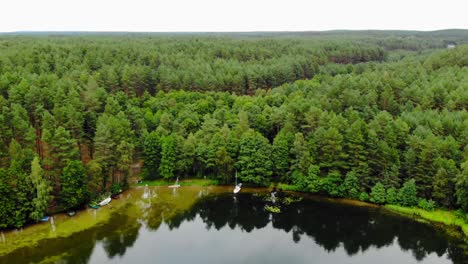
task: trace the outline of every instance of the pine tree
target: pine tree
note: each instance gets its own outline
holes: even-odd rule
[[[41,219],[48,208],[48,204],[50,200],[51,196],[50,197],[51,188],[44,176],[43,170],[39,162],[39,158],[35,157],[31,164],[31,172],[30,176],[29,176],[36,193],[32,202],[33,210],[30,215],[31,219],[37,221]]]
[[[185,175],[192,175],[197,172],[195,167],[196,163],[195,164],[196,154],[196,139],[195,137],[191,132],[184,141],[183,143],[182,150],[182,156],[178,161],[179,166]]]
[[[272,149],[272,157],[271,157],[273,164],[273,169],[274,175],[282,179],[287,179],[288,173],[290,169],[290,146],[292,141],[290,137],[280,132],[275,138],[273,142]]]
[[[389,187],[391,188],[387,189],[386,196],[386,201],[388,204],[392,204],[394,205],[398,204],[398,194],[395,188],[393,187]]]
[[[406,181],[401,189],[399,190],[398,195],[398,199],[401,204],[405,206],[416,206],[418,202],[416,184],[414,179],[413,179]]]
[[[315,132],[314,139],[317,146],[318,153],[317,157],[319,162],[319,166],[323,171],[326,175],[329,171],[336,171],[343,170],[347,168],[345,160],[346,155],[343,151],[343,137],[340,132],[336,128],[332,127],[328,129],[321,127]]]
[[[468,212],[468,161],[465,161],[461,166],[461,171],[458,175],[456,181],[456,193],[455,193],[457,200],[458,205],[466,212]]]
[[[71,137],[70,132],[63,127],[59,126],[52,133],[48,130],[44,130],[43,135],[43,140],[48,146],[46,153],[45,162],[52,178],[55,179],[59,176],[69,160],[79,159],[79,154],[77,144],[75,139]]]
[[[174,177],[174,165],[175,157],[174,140],[172,136],[166,136],[161,138],[161,161],[158,172],[165,179],[169,179],[173,177]]]
[[[86,202],[89,198],[90,194],[88,188],[88,177],[85,168],[81,162],[76,160],[71,160],[67,162],[67,166],[64,168],[63,172],[60,177],[61,183],[61,188],[59,194],[59,198],[61,206],[64,210],[75,209]]]
[[[386,201],[386,193],[384,185],[379,182],[372,188],[370,196],[370,201],[379,204],[384,204]]]
[[[368,153],[365,140],[367,129],[365,122],[361,120],[356,120],[358,121],[353,122],[350,127],[346,130],[345,139],[346,143],[345,145],[345,149],[348,158],[347,163],[351,170],[355,171],[356,174],[363,177],[369,174],[368,166],[367,162],[368,158]]]
[[[146,179],[153,180],[157,178],[158,172],[159,167],[161,159],[161,147],[159,135],[153,131],[146,136],[144,142],[144,158],[145,156],[144,163],[144,176]]]
[[[259,185],[268,185],[270,181],[270,177],[272,174],[272,163],[270,159],[271,153],[271,147],[267,139],[257,132],[254,132],[250,130],[243,135],[241,139],[239,156],[236,167],[239,172],[239,177],[242,181]]]
[[[229,155],[225,147],[219,147],[215,154],[215,161],[218,173],[220,178],[226,183],[231,179],[233,173],[234,167],[234,161]]]
[[[455,184],[456,178],[460,171],[456,167],[455,163],[452,159],[448,159],[450,160],[439,158],[436,162],[438,167],[439,167],[435,176],[432,184],[433,188],[432,193],[432,197],[441,205],[445,207],[450,208],[455,205]]]
[[[130,170],[130,167],[133,161],[134,145],[130,143],[125,140],[122,140],[118,145],[116,150],[118,157],[118,158],[116,166],[119,172],[119,176],[117,179],[113,179],[113,183],[117,183],[121,186],[126,187],[128,186],[128,178]]]
[[[291,162],[291,171],[298,171],[299,173],[303,175],[307,175],[307,173],[308,169],[312,162],[312,160],[308,146],[308,143],[304,138],[302,133],[296,133],[294,138],[293,145],[291,149],[291,153],[293,157],[292,161]]]
[[[359,197],[360,189],[359,182],[359,178],[357,177],[357,173],[353,170],[347,173],[345,178],[343,184],[340,185],[340,192],[344,193],[345,196],[348,197],[356,199]]]

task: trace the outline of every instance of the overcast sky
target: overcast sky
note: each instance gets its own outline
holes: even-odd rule
[[[290,31],[348,29],[399,29],[432,30],[451,28],[468,28],[468,0],[320,0],[286,0],[282,1],[270,0],[150,0],[0,0],[0,32],[23,31]]]

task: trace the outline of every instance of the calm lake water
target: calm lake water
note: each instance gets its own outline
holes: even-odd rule
[[[163,186],[130,190],[107,207],[96,210],[89,209],[80,212],[74,217],[56,216],[53,223],[43,223],[26,228],[20,231],[4,232],[0,238],[0,263],[216,263],[430,263],[467,263],[466,246],[463,241],[447,237],[443,232],[428,225],[386,213],[378,208],[348,205],[306,195],[278,194],[272,196],[268,190],[254,189],[244,189],[237,195],[232,195],[232,188],[222,187],[185,187],[175,190]],[[78,225],[84,221],[97,221],[89,228],[66,236],[66,230]],[[266,205],[280,208],[280,213],[271,213],[265,209]]]

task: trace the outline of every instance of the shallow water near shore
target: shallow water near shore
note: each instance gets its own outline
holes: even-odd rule
[[[117,200],[113,200],[110,205],[97,209],[88,209],[78,212],[76,216],[56,215],[49,222],[33,225],[20,230],[3,232],[0,237],[0,263],[242,263],[438,263],[466,263],[467,256],[463,249],[467,247],[463,241],[451,237],[427,224],[417,222],[407,218],[389,214],[377,207],[356,205],[333,201],[303,194],[281,193],[271,194],[268,189],[244,189],[237,195],[232,194],[232,187],[205,187],[193,186],[174,189],[162,186],[134,188],[126,192]],[[277,214],[264,207],[279,209]]]

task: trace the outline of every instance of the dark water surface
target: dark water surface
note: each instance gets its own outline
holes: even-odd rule
[[[247,189],[236,195],[231,194],[232,188],[216,187],[185,187],[175,190],[164,187],[134,189],[128,192],[120,200],[112,202],[110,207],[80,212],[73,218],[57,217],[55,225],[46,224],[19,232],[6,233],[0,242],[0,263],[199,263],[410,263],[466,263],[467,257],[463,251],[464,242],[446,236],[443,232],[428,225],[405,218],[388,214],[377,208],[356,206],[330,202],[307,196],[294,196],[290,194],[277,194],[274,199],[267,190]],[[97,223],[92,227],[65,237],[54,235],[69,224],[78,225],[79,221],[92,221],[92,215],[109,213],[108,221]],[[20,247],[15,244],[26,236],[34,236],[34,232],[47,237],[34,244]],[[271,213],[265,209],[265,205],[275,206],[281,209],[281,213]],[[5,250],[1,253],[2,244]],[[8,246],[13,249],[7,252]]]

